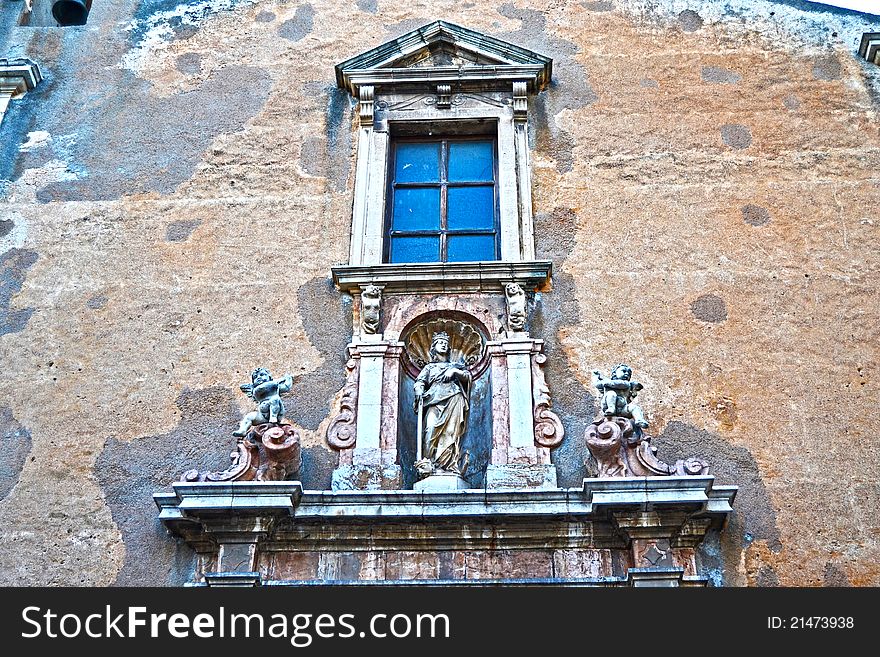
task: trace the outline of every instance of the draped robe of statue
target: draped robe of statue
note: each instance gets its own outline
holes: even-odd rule
[[[416,381],[415,387],[423,389],[424,424],[422,437],[424,450],[423,457],[431,460],[438,469],[459,473],[462,440],[467,428],[469,409],[469,399],[471,384],[471,375],[463,365],[443,361],[429,363],[423,368]],[[444,380],[448,371],[451,375],[451,380]]]

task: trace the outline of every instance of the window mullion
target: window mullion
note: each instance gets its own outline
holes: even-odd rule
[[[440,184],[440,258],[441,262],[447,262],[447,220],[448,198],[447,190],[448,186],[448,163],[449,141],[445,139],[441,141]]]

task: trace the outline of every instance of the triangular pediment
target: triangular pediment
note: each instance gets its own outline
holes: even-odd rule
[[[428,74],[428,69],[435,69],[430,78],[434,81],[446,74],[455,72],[459,80],[469,77],[487,79],[487,73],[497,72],[502,80],[521,79],[536,88],[543,88],[550,80],[552,69],[552,59],[508,42],[444,21],[435,21],[340,63],[336,67],[337,84],[353,93],[358,86],[363,83],[386,85],[418,79],[418,69]],[[408,70],[416,75],[401,73]]]

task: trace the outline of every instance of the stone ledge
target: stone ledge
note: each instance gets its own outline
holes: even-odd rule
[[[496,261],[458,263],[408,263],[404,264],[390,263],[375,265],[351,265],[332,267],[333,282],[340,290],[351,293],[359,293],[365,285],[374,284],[383,286],[383,293],[406,293],[419,294],[435,292],[490,292],[501,293],[503,284],[512,281],[518,283],[528,290],[539,288],[549,283],[553,264],[549,261],[505,262]]]
[[[305,520],[356,521],[387,519],[393,521],[409,518],[447,520],[479,517],[492,518],[564,517],[587,520],[598,519],[617,512],[632,513],[686,513],[710,520],[713,525],[721,524],[732,509],[731,504],[738,488],[734,486],[713,486],[714,476],[692,476],[688,477],[661,477],[585,479],[583,489],[475,489],[448,491],[380,490],[303,491],[300,482],[174,483],[174,493],[155,493],[154,500],[160,510],[159,518],[168,525],[181,521],[239,515],[286,515]]]

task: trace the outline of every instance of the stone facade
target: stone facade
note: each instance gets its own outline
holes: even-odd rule
[[[641,563],[728,585],[880,584],[874,440],[877,429],[877,226],[880,69],[858,53],[862,33],[880,31],[880,19],[865,14],[767,0],[720,3],[670,1],[434,3],[238,2],[189,13],[175,3],[95,3],[85,28],[18,26],[21,2],[0,5],[0,57],[37,63],[44,80],[8,104],[0,129],[0,345],[5,365],[0,375],[2,582],[6,584],[182,584],[206,571],[195,550],[165,534],[150,496],[193,467],[225,469],[235,427],[249,405],[236,388],[256,363],[297,377],[285,404],[300,438],[302,490],[330,492],[340,453],[325,442],[352,392],[351,342],[360,286],[330,272],[349,263],[360,119],[352,96],[335,84],[333,65],[432,21],[444,18],[553,58],[553,84],[527,100],[535,262],[553,262],[550,282],[528,289],[528,334],[542,341],[543,373],[566,438],[549,452],[558,488],[582,490],[584,478],[596,473],[582,437],[598,409],[589,372],[623,361],[634,365],[651,394],[644,399],[656,445],[668,464],[696,455],[711,462],[717,485],[740,486],[727,529],[710,528],[693,555],[664,539],[631,538],[626,559],[613,546],[548,544],[490,553],[477,546],[410,545],[420,556],[397,566],[379,549],[372,557],[390,580],[410,577],[406,567],[429,573],[583,573],[639,580]],[[333,572],[369,572],[369,558],[306,551],[253,564],[269,578],[331,578]],[[492,321],[505,331],[506,300],[501,286],[493,291]],[[394,318],[394,281],[382,289],[382,323]]]

